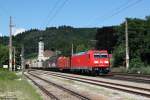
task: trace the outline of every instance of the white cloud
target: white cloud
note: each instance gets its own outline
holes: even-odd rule
[[[2,35],[2,33],[0,33],[0,38]]]
[[[25,29],[23,28],[13,28],[13,34],[14,36],[20,33],[25,32]]]

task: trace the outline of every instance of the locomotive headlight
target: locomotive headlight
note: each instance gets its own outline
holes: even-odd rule
[[[110,63],[108,61],[104,61],[104,63]]]
[[[95,64],[99,63],[97,62],[99,61],[94,61]]]

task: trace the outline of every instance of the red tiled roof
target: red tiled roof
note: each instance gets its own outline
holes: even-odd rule
[[[54,55],[54,52],[50,50],[45,50],[44,53],[44,57],[50,57]]]

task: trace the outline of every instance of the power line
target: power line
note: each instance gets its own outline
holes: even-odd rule
[[[67,2],[69,0],[64,0],[64,2],[60,5],[58,9],[56,9],[55,14],[54,12],[53,16],[50,17],[50,19],[46,25],[46,26],[51,23],[53,19],[54,19],[64,6]]]
[[[122,8],[123,7],[125,6],[123,5],[128,5],[129,4],[131,0],[128,0],[128,1],[120,5],[112,10],[111,10],[103,15],[102,14],[101,18],[106,17],[106,15],[107,15],[111,14],[108,12],[113,12],[118,10]],[[99,19],[99,17],[96,17],[95,20]],[[93,23],[91,21],[88,25],[89,25]],[[94,22],[94,21],[93,20],[93,22]]]
[[[52,8],[50,9],[48,14],[44,21],[43,20],[42,26],[45,26],[47,24],[47,20],[52,13],[57,7],[60,1],[61,0],[57,0]]]
[[[121,9],[109,16],[109,18],[113,17],[113,16],[117,15],[123,11],[131,7],[132,7],[138,3],[142,1],[143,0],[137,0],[137,1],[132,3],[129,5],[128,5],[125,7]]]
[[[143,0],[136,0],[136,1],[129,4],[129,2],[124,3],[127,5],[123,7],[120,6],[116,8],[118,8],[118,10],[117,10],[109,16],[107,17],[102,21],[100,22],[104,22],[109,19],[115,16],[128,9],[131,7],[135,6],[137,4]],[[120,8],[119,9],[119,7],[120,7]]]

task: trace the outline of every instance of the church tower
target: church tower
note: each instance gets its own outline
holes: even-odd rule
[[[40,61],[44,60],[44,41],[43,43],[42,38],[40,38],[40,42],[38,43],[39,47],[38,54],[38,61]]]

